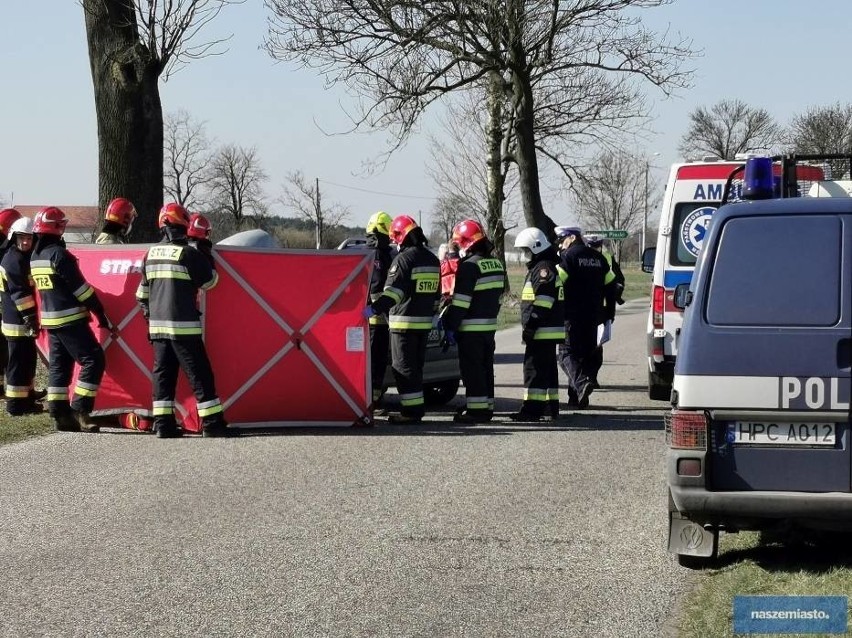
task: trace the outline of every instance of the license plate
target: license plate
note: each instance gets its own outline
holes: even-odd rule
[[[816,446],[835,446],[835,423],[818,423],[784,422],[779,423],[738,421],[728,425],[727,442],[736,445],[793,445]]]

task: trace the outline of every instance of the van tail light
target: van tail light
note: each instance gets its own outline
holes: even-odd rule
[[[708,422],[705,414],[701,412],[674,409],[665,415],[666,437],[667,445],[674,449],[683,449],[706,450],[707,446],[707,440]]]
[[[653,327],[659,329],[663,328],[664,303],[665,293],[665,288],[662,286],[653,286],[652,303],[652,315]]]

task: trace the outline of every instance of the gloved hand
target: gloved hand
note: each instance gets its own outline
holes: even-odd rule
[[[522,342],[525,344],[530,344],[533,342],[536,329],[527,327],[522,330]]]
[[[452,346],[456,345],[455,331],[450,330],[445,330],[443,339],[441,343],[442,351],[445,352]]]
[[[30,336],[34,336],[38,335],[40,328],[38,321],[37,315],[27,315],[23,317],[24,324],[27,330],[30,334]]]
[[[370,306],[366,306],[362,311],[362,317],[366,320],[376,315],[377,314],[374,309]]]

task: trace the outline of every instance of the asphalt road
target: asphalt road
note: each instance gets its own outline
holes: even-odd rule
[[[606,388],[593,394],[589,410],[568,415],[558,424],[516,425],[503,416],[487,426],[456,426],[449,419],[462,397],[418,427],[388,426],[355,430],[297,430],[229,439],[160,440],[139,433],[56,434],[0,448],[0,635],[5,636],[584,636],[657,636],[670,631],[672,613],[689,577],[665,552],[662,404],[648,401],[644,389],[644,327],[647,299],[622,306],[600,379]],[[498,333],[497,411],[516,411],[522,394],[519,329]]]

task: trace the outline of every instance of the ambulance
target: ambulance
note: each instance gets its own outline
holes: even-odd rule
[[[653,273],[651,301],[647,323],[648,396],[654,400],[669,401],[684,312],[673,305],[673,294],[679,284],[690,284],[697,259],[713,216],[723,198],[726,181],[735,169],[742,169],[748,156],[743,155],[735,161],[709,160],[673,164],[670,170],[662,205],[656,246],[646,250],[643,256],[643,271]],[[824,174],[820,168],[799,165],[799,180],[821,180]],[[779,185],[781,165],[776,163],[773,170]],[[734,190],[741,189],[741,179],[731,185]],[[738,192],[729,194],[737,199]]]

